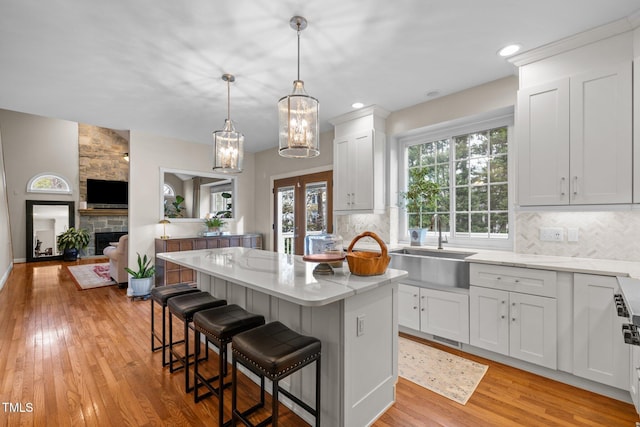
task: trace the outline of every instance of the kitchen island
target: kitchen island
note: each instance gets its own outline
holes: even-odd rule
[[[249,248],[224,248],[156,254],[159,258],[197,271],[197,285],[201,289],[255,313],[264,315],[267,321],[278,320],[300,333],[318,338],[322,343],[321,418],[323,426],[368,426],[394,403],[397,377],[398,327],[397,298],[398,281],[407,275],[405,271],[389,269],[382,275],[364,277],[350,274],[346,268],[344,273],[331,275],[314,275],[313,270],[317,264],[303,261],[302,257]],[[315,397],[315,373],[312,365],[292,375],[285,380],[283,386],[312,405]],[[314,420],[284,397],[280,401],[310,423]]]

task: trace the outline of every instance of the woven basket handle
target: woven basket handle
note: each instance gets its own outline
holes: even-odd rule
[[[381,249],[381,256],[386,258],[387,252],[387,247],[383,240],[375,233],[369,231],[365,231],[360,234],[353,239],[348,248],[347,253],[351,253],[354,246],[357,241],[364,237],[370,237],[374,239],[379,245]]]

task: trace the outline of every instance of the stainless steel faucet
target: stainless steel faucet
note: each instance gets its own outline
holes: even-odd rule
[[[443,241],[442,232],[442,220],[441,222],[440,214],[436,214],[434,215],[434,219],[436,222],[436,226],[438,233],[438,244],[437,249],[443,249],[442,243],[448,243],[448,242],[445,235],[445,237]]]

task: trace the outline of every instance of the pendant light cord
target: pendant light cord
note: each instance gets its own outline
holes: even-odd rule
[[[300,80],[300,31],[300,22],[298,22],[297,27],[298,27],[297,32],[297,37],[298,49],[297,53],[298,57],[297,66],[297,80]]]
[[[229,80],[227,80],[228,98],[228,115],[227,120],[230,121],[230,84]]]

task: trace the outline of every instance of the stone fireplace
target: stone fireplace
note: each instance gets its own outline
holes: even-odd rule
[[[86,201],[86,184],[87,178],[122,181],[129,181],[129,165],[124,156],[129,150],[128,132],[122,132],[85,124],[79,124],[79,190],[80,201]],[[110,238],[108,234],[105,242],[117,241],[119,236],[128,232],[128,212],[125,205],[112,205],[103,206],[91,205],[86,209],[79,209],[80,221],[80,227],[89,231],[91,238],[89,245],[85,251],[87,256],[101,255],[105,243],[101,237],[100,233],[113,233]],[[98,240],[95,233],[99,233]]]
[[[90,209],[86,210],[80,210],[80,227],[88,230],[92,237],[86,250],[86,256],[102,255],[102,251],[104,242],[99,239],[96,242],[96,233],[107,233],[112,236],[117,236],[117,238],[112,238],[106,242],[117,241],[120,236],[127,233],[128,229],[128,218],[126,210],[118,209]]]

